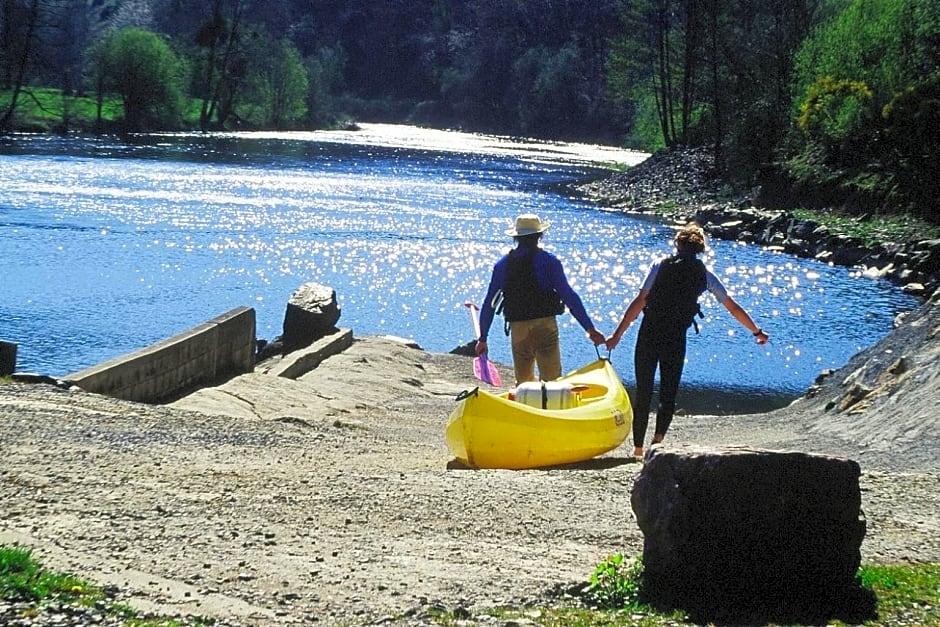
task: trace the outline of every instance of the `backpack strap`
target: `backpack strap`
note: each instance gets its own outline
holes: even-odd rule
[[[697,322],[693,315],[692,324],[696,334],[699,334],[700,330]],[[701,309],[700,304],[697,304],[696,314],[699,318],[704,319],[704,315]]]

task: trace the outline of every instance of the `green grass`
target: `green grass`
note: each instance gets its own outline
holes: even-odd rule
[[[492,617],[501,624],[531,624],[545,627],[630,626],[647,627],[683,624],[687,619],[681,611],[667,612],[658,611],[640,601],[642,584],[642,559],[626,559],[618,553],[598,565],[587,581],[579,597],[563,596],[549,607],[493,608],[477,613]],[[37,615],[43,604],[54,603],[104,607],[109,616],[122,619],[127,627],[175,627],[182,624],[179,620],[167,617],[142,617],[128,607],[108,600],[101,589],[74,576],[47,571],[32,556],[30,550],[21,547],[0,545],[0,599],[29,605],[23,618]],[[872,591],[877,599],[877,617],[863,624],[871,627],[888,624],[899,625],[940,626],[940,564],[906,564],[902,565],[864,565],[859,571],[859,581],[864,588]],[[434,624],[450,627],[465,624],[476,624],[476,617],[442,609],[429,612]],[[212,620],[188,619],[186,625],[212,625]],[[831,625],[843,625],[838,620]]]
[[[97,606],[109,617],[123,620],[126,627],[176,627],[184,624],[175,618],[167,617],[144,618],[128,606],[109,600],[102,589],[73,575],[52,572],[44,568],[32,555],[31,550],[17,546],[0,545],[0,599],[25,606],[21,611],[21,618],[28,619],[39,615],[42,607],[51,603],[89,607]],[[211,625],[212,621],[196,620],[187,621],[187,625]]]
[[[879,619],[895,624],[918,625],[940,625],[940,564],[918,564],[914,565],[880,566],[870,565],[861,567],[859,574],[862,585],[874,592],[878,600]]]
[[[19,95],[12,128],[34,132],[55,132],[60,130],[93,131],[97,121],[97,101],[94,94],[83,96],[65,96],[60,89],[36,87],[27,87]],[[123,104],[120,98],[112,95],[104,98],[102,104],[102,120],[105,125],[111,125],[123,119]],[[198,126],[201,103],[197,100],[190,100],[185,110],[183,124],[193,128]],[[12,97],[12,92],[8,90],[0,90],[0,111],[6,110]]]
[[[940,238],[940,225],[931,224],[921,219],[909,215],[901,214],[872,216],[862,219],[833,212],[816,211],[807,209],[796,209],[791,212],[795,218],[803,220],[812,220],[826,226],[831,232],[857,238],[863,242],[866,247],[871,247],[881,243],[917,241]]]
[[[31,556],[30,551],[14,548],[0,547],[0,596],[8,600],[34,602],[53,597],[65,603],[82,602],[90,599],[93,602],[99,598],[100,591],[94,589],[73,576],[51,573],[43,569]]]
[[[97,115],[97,102],[94,96],[63,96],[61,90],[48,88],[27,87],[18,97],[13,127],[38,132],[50,132],[67,127],[74,130],[86,130],[94,128]],[[119,98],[109,97],[104,99],[102,106],[102,117],[105,122],[112,122],[123,117],[123,107]],[[12,92],[8,90],[0,91],[0,110],[6,110],[12,97]]]
[[[580,599],[549,608],[494,609],[485,613],[509,624],[528,621],[544,627],[580,626],[645,627],[688,624],[683,611],[664,612],[659,611],[641,602],[642,576],[642,563],[640,559],[628,560],[621,555],[614,555],[598,565]],[[940,564],[889,565],[866,565],[859,568],[858,579],[862,586],[874,593],[877,600],[877,616],[863,624],[867,626],[896,625],[940,626]],[[442,611],[434,617],[437,623],[449,627],[461,624],[461,617]],[[841,621],[833,620],[830,625],[845,625]]]

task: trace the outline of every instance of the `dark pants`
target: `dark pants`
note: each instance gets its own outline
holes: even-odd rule
[[[635,447],[642,447],[648,425],[655,372],[658,366],[660,374],[659,405],[657,412],[655,434],[664,436],[669,428],[675,411],[676,397],[680,381],[686,353],[686,329],[665,328],[650,322],[644,314],[636,342],[634,359],[635,363],[635,375],[637,387],[634,401],[633,438]]]

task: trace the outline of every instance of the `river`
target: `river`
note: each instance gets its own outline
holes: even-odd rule
[[[256,308],[259,339],[279,336],[288,297],[301,283],[313,281],[335,287],[342,310],[340,326],[352,328],[355,335],[388,334],[410,338],[429,351],[446,352],[470,340],[473,334],[465,302],[482,299],[493,263],[512,245],[504,233],[518,213],[533,212],[553,223],[543,243],[560,257],[570,278],[602,332],[611,333],[653,260],[670,252],[670,227],[598,207],[563,193],[563,184],[603,175],[597,162],[637,163],[645,155],[598,146],[550,143],[389,125],[363,125],[361,132],[170,134],[99,138],[17,135],[0,139],[0,339],[18,343],[18,371],[62,376],[169,337],[243,304]],[[806,389],[821,370],[842,366],[857,351],[874,343],[890,330],[893,316],[918,304],[889,283],[865,278],[858,272],[731,242],[712,241],[704,259],[772,339],[762,348],[709,296],[704,297],[702,333],[691,335],[679,404],[695,411],[761,410],[784,403]],[[568,314],[561,317],[564,369],[573,369],[596,357],[594,349]],[[633,328],[610,357],[629,388],[632,384]],[[511,364],[507,338],[495,329],[490,335],[491,359]]]

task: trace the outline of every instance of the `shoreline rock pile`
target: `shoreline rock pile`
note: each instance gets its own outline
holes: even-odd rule
[[[749,197],[733,196],[728,186],[719,179],[710,150],[705,147],[658,152],[637,166],[601,180],[577,186],[575,190],[597,203],[627,212],[654,213],[682,222],[693,220],[701,224],[712,237],[758,244],[797,256],[848,267],[860,266],[868,277],[885,279],[899,286],[906,292],[927,299],[940,288],[940,239],[882,242],[871,246],[859,238],[835,232],[816,221],[796,218],[790,210],[761,208]]]

